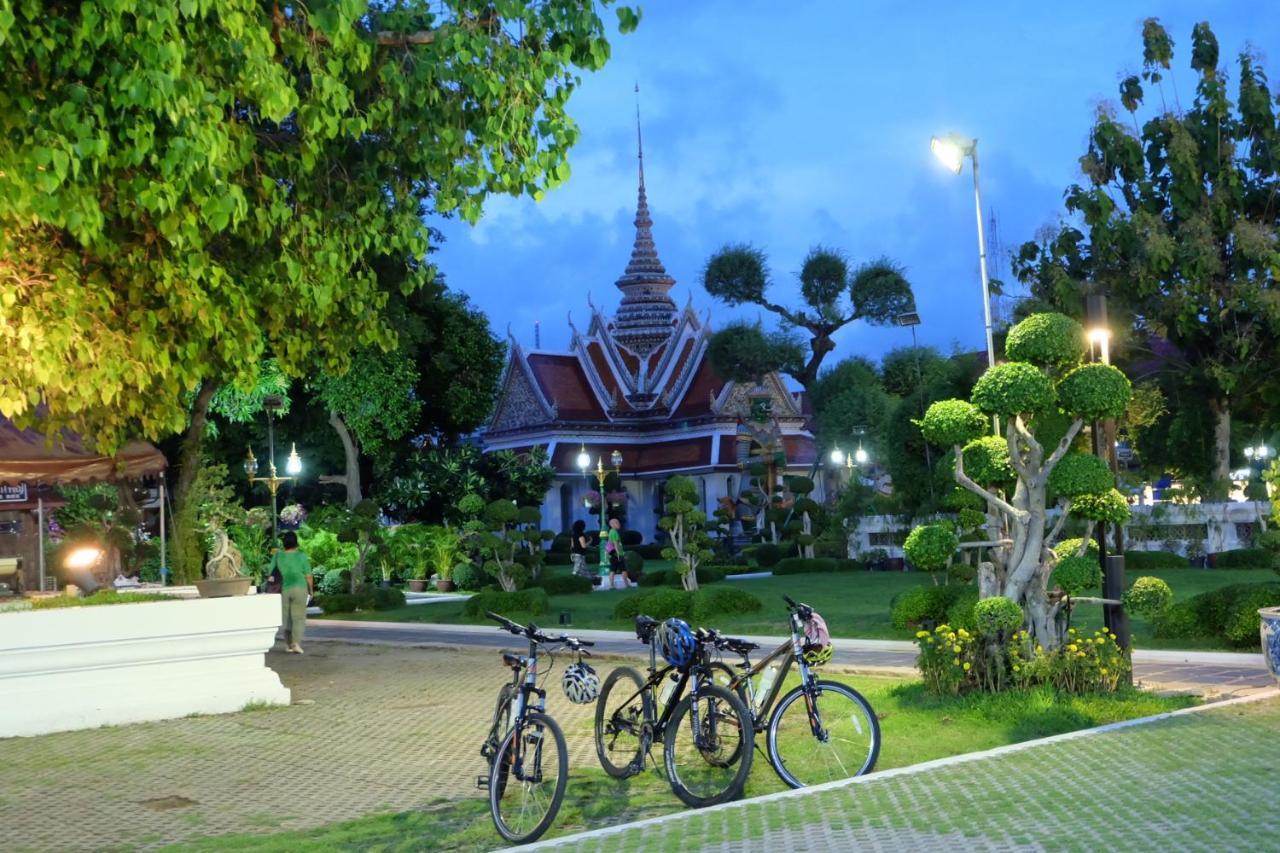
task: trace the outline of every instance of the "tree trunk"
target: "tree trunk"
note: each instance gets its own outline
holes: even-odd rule
[[[178,584],[192,583],[202,577],[204,548],[197,529],[196,506],[192,490],[202,459],[203,440],[207,427],[209,406],[220,383],[206,379],[200,386],[193,404],[189,426],[183,438],[179,454],[178,470],[172,494],[173,508],[173,536],[171,541],[173,564],[173,581]]]
[[[322,483],[344,483],[346,490],[346,501],[349,508],[354,508],[362,499],[358,449],[345,423],[336,410],[329,410],[329,422],[339,436],[344,448],[345,462],[345,471],[342,477],[327,475],[320,478]]]
[[[686,563],[689,567],[688,571],[682,576],[682,585],[684,590],[692,592],[698,589],[698,583],[696,575],[696,563],[690,564]]]
[[[1231,421],[1230,401],[1227,397],[1209,399],[1209,407],[1215,418],[1214,427],[1214,451],[1212,477],[1216,484],[1230,480],[1230,455]]]

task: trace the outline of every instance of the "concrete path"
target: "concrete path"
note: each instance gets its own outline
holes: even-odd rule
[[[1149,688],[1164,691],[1191,692],[1217,697],[1242,695],[1268,688],[1274,684],[1260,653],[1245,653],[1139,650],[1134,653],[1135,680]],[[314,620],[308,623],[307,639],[390,645],[501,648],[518,645],[517,639],[495,627],[467,625],[330,620]],[[857,670],[913,673],[916,657],[915,644],[903,641],[835,639],[834,663]],[[649,649],[638,642],[632,632],[575,629],[567,625],[563,631],[596,642],[597,653],[629,657],[647,657]],[[784,641],[783,636],[747,636],[769,650]],[[550,624],[545,629],[552,634],[561,630],[561,626]]]

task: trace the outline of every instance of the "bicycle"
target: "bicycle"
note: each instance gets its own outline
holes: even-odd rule
[[[540,837],[553,822],[564,797],[568,774],[568,752],[563,732],[553,718],[545,712],[546,690],[538,687],[538,658],[540,646],[567,646],[581,657],[592,643],[564,635],[552,636],[541,632],[536,625],[522,626],[496,613],[487,612],[486,616],[514,635],[528,638],[530,648],[526,656],[503,650],[501,662],[512,670],[512,680],[503,685],[499,693],[492,726],[480,752],[489,764],[489,773],[477,780],[478,787],[487,787],[491,814],[496,828],[503,838],[514,844],[528,843]]]
[[[605,773],[617,779],[629,778],[643,771],[654,741],[661,740],[664,747],[664,765],[672,790],[683,803],[696,808],[722,803],[739,796],[750,772],[755,736],[749,712],[735,693],[712,682],[713,664],[706,644],[696,643],[687,625],[677,619],[662,623],[642,614],[636,618],[637,639],[650,646],[650,663],[647,679],[632,667],[617,667],[604,682],[596,705],[595,734],[597,753]],[[681,625],[691,647],[688,659],[658,666],[659,633],[674,621]]]
[[[766,734],[767,758],[777,774],[788,786],[796,788],[863,775],[874,768],[880,748],[880,729],[876,715],[867,700],[853,688],[838,682],[820,679],[806,657],[806,624],[814,614],[813,608],[784,596],[790,611],[791,637],[753,667],[749,655],[760,646],[742,639],[727,637],[715,630],[703,632],[704,641],[718,649],[742,656],[737,672],[724,686],[737,693],[751,715],[754,731]],[[800,684],[786,693],[774,709],[773,705],[793,664],[799,667]]]

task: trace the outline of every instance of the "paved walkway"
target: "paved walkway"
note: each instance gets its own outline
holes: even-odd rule
[[[1223,698],[1256,692],[1274,685],[1260,653],[1188,652],[1138,649],[1134,656],[1135,679],[1145,687],[1162,691],[1191,692],[1209,697]],[[494,627],[483,626],[336,620],[312,620],[307,629],[308,640],[336,640],[345,642],[407,646],[500,648],[511,644],[512,637]],[[912,642],[876,640],[834,640],[835,664],[858,670],[915,674],[916,647]],[[569,629],[565,631],[596,642],[599,652],[628,657],[648,657],[647,647],[640,645],[632,632]],[[765,648],[775,647],[785,639],[780,636],[747,636]],[[547,630],[555,632],[560,627],[552,624]]]
[[[608,851],[875,851],[1086,851],[1109,850],[1247,851],[1271,849],[1280,830],[1280,810],[1276,806],[1276,769],[1280,764],[1280,700],[1275,697],[1083,737],[1071,736],[985,758],[917,766],[868,776],[853,784],[768,796],[699,812],[690,812],[547,842],[538,847],[596,853]]]

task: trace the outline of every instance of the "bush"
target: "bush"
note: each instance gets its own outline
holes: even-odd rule
[[[628,550],[624,555],[625,564],[628,573],[639,576],[643,573],[645,562],[645,558],[637,552]]]
[[[326,570],[317,587],[317,593],[324,595],[334,595],[350,592],[351,572],[345,569],[335,569]]]
[[[621,601],[615,608],[614,617],[619,620],[633,620],[638,615],[642,613],[660,620],[674,616],[688,621],[692,619],[693,611],[693,593],[666,587],[633,595]]]
[[[1125,551],[1125,564],[1126,570],[1141,571],[1155,571],[1169,569],[1191,567],[1188,559],[1175,553],[1163,551]]]
[[[1263,584],[1254,589],[1244,592],[1232,603],[1224,628],[1223,634],[1229,643],[1239,646],[1252,646],[1256,648],[1260,638],[1259,634],[1260,620],[1258,608],[1280,606],[1280,590],[1273,585]]]
[[[571,551],[572,536],[566,533],[562,533],[555,536],[552,541],[549,549],[549,553],[554,554],[567,554]]]
[[[1248,646],[1257,642],[1258,617],[1256,611],[1260,607],[1280,604],[1280,583],[1258,583],[1254,584],[1238,584],[1199,594],[1185,601],[1176,603],[1152,619],[1156,637],[1164,639],[1220,639],[1230,644]]]
[[[537,586],[545,590],[548,595],[560,595],[589,593],[593,591],[593,584],[591,578],[568,574],[566,575],[545,575],[539,579]]]
[[[168,601],[175,601],[174,597],[158,593],[123,593],[110,589],[101,589],[85,597],[58,595],[30,599],[29,608],[33,610],[57,609],[81,607]]]
[[[1005,596],[995,596],[990,598],[979,600],[974,607],[974,620],[979,634],[983,636],[997,635],[1014,631],[1022,625],[1024,616],[1021,607],[1015,602]]]
[[[641,575],[638,581],[638,585],[642,587],[652,587],[666,585],[671,581],[672,572],[663,569],[659,569],[646,572]],[[678,585],[678,578],[676,581]]]
[[[937,523],[919,526],[912,530],[905,540],[903,547],[905,557],[916,568],[930,572],[944,570],[958,547],[958,540],[952,526],[948,523]]]
[[[758,546],[754,551],[753,555],[757,565],[763,568],[771,568],[777,564],[782,558],[783,553],[780,547],[771,543],[765,543]]]
[[[859,560],[847,558],[836,559],[836,572],[856,572],[865,571],[867,568],[865,564]]]
[[[953,587],[960,590],[946,611],[946,622],[957,629],[962,628],[971,631],[977,631],[976,607],[979,602],[977,589],[972,586],[967,585]]]
[[[736,586],[723,586],[712,589],[699,591],[694,594],[693,612],[694,622],[705,623],[714,617],[722,615],[752,613],[760,611],[763,605],[758,597]]]
[[[1271,568],[1275,559],[1273,554],[1265,548],[1243,548],[1218,553],[1212,556],[1213,568],[1230,569],[1260,569]]]
[[[477,591],[485,584],[487,577],[483,570],[470,563],[460,563],[454,567],[451,577],[457,589],[467,591]]]
[[[316,605],[322,608],[325,614],[350,613],[362,610],[367,611],[377,608],[372,590],[365,589],[355,594],[345,592],[317,595],[315,599]]]
[[[548,609],[547,591],[539,587],[531,587],[513,592],[494,590],[479,592],[464,603],[464,612],[470,616],[481,616],[487,611],[493,611],[505,615],[509,612],[518,612],[533,615],[543,615]]]
[[[1168,584],[1161,579],[1144,575],[1136,579],[1131,587],[1122,596],[1123,604],[1126,609],[1138,615],[1153,617],[1169,608],[1173,601],[1173,593]]]
[[[639,531],[631,530],[623,530],[620,535],[622,544],[625,548],[629,548],[639,546],[643,543],[643,535]]]
[[[1089,591],[1096,591],[1102,584],[1102,570],[1097,560],[1092,560],[1086,556],[1068,556],[1060,560],[1053,570],[1050,579],[1050,584],[1072,596],[1076,596]]]
[[[837,560],[830,558],[812,558],[792,557],[781,560],[774,565],[773,572],[774,576],[814,573],[828,573],[836,571],[837,565]]]
[[[389,610],[405,606],[406,600],[404,592],[400,589],[393,587],[389,588],[373,587],[371,591],[374,609],[379,610]]]
[[[1053,547],[1053,552],[1059,560],[1077,555],[1084,540],[1079,537],[1063,540]],[[1100,563],[1100,555],[1095,541],[1090,540],[1083,555],[1096,563]],[[1126,554],[1126,565],[1128,556]]]
[[[947,611],[964,593],[972,588],[966,585],[949,585],[943,586],[923,585],[911,588],[895,597],[891,604],[892,621],[896,628],[905,629],[919,626],[940,624],[947,620]]]
[[[1194,601],[1189,600],[1173,604],[1173,605],[1151,618],[1154,636],[1161,639],[1191,639],[1201,637],[1202,635]]]
[[[649,543],[635,546],[627,550],[627,553],[636,553],[648,560],[657,560],[662,559],[662,554],[663,546],[655,543]]]

